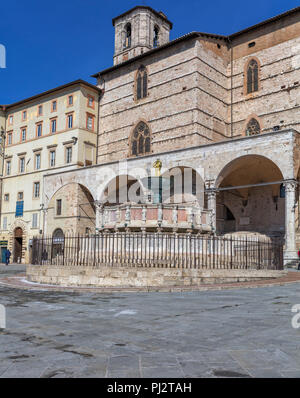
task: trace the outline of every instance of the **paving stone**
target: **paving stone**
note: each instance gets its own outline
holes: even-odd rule
[[[126,369],[129,367],[133,369],[138,369],[139,367],[139,357],[137,356],[117,356],[109,358],[108,367],[109,371]]]
[[[9,369],[9,367],[13,365],[12,361],[1,361],[0,364],[0,378],[2,374]]]
[[[166,367],[162,366],[158,366],[156,367],[143,367],[142,370],[143,377],[148,378],[180,378],[184,377],[184,374],[182,370],[179,366],[172,366]]]
[[[34,360],[36,361],[31,361],[30,364],[27,362],[15,363],[6,370],[1,376],[3,378],[39,378],[47,366],[47,363],[39,360]]]
[[[111,378],[140,378],[142,377],[140,372],[139,370],[127,369],[124,369],[120,370],[110,370],[107,372],[106,377]]]
[[[285,377],[280,372],[274,369],[265,369],[255,368],[257,369],[253,369],[249,370],[249,374],[250,373],[252,377],[259,378],[280,378]]]
[[[141,355],[141,366],[144,367],[148,367],[167,366],[178,365],[178,361],[176,357],[176,356],[161,354],[149,354],[145,355]]]
[[[292,370],[290,371],[282,371],[280,372],[283,377],[286,378],[300,378],[300,370]]]

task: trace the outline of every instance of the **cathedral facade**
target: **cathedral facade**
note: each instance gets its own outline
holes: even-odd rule
[[[92,130],[91,138],[85,138],[82,142],[83,147],[95,148],[90,162],[55,170],[47,170],[43,177],[43,185],[40,233],[97,233],[103,231],[164,231],[173,233],[238,234],[280,238],[284,241],[286,265],[297,259],[299,223],[300,119],[300,7],[228,36],[192,32],[170,42],[169,35],[172,25],[165,14],[146,6],[138,6],[113,19],[115,38],[113,66],[92,75],[96,80],[95,89],[85,86],[89,96],[96,99],[91,107],[78,112],[78,119],[84,119],[86,131]],[[14,250],[15,219],[11,219],[11,250]],[[1,116],[8,123],[9,115],[3,108]],[[6,238],[2,223],[2,239]],[[2,197],[2,208],[6,205]]]

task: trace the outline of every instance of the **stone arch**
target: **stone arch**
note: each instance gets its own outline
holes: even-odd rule
[[[51,257],[54,258],[59,255],[63,254],[64,246],[64,241],[65,235],[62,229],[61,228],[57,228],[53,231],[52,236],[52,253]]]
[[[224,165],[218,173],[215,184],[215,187],[218,188],[226,176],[234,170],[241,165],[245,165],[252,160],[252,161],[256,161],[263,162],[272,166],[277,172],[276,176],[280,179],[278,180],[283,180],[284,178],[284,174],[281,170],[278,164],[277,164],[271,159],[262,155],[256,154],[248,154],[250,155],[246,155],[235,158],[230,161],[225,165]]]
[[[73,234],[78,233],[83,234],[87,228],[95,230],[96,211],[95,206],[95,201],[93,196],[89,190],[85,185],[75,182],[70,182],[65,184],[56,190],[49,201],[47,212],[47,233],[52,235],[55,230],[61,229],[65,235],[69,233]]]
[[[22,231],[22,235],[18,237],[22,239],[21,244],[21,250],[20,255],[16,256],[21,258],[20,259],[23,264],[25,261],[25,256],[28,244],[28,230],[27,223],[21,219],[15,219],[15,220],[11,225],[9,229],[9,236],[8,247],[12,254],[12,258],[15,263],[16,258],[15,247],[15,238],[16,240],[15,232],[18,228]]]
[[[51,199],[60,189],[69,184],[74,184],[72,183],[78,184],[84,186],[88,189],[91,194],[93,198],[97,198],[97,192],[98,186],[94,184],[94,178],[96,177],[94,174],[93,167],[89,170],[91,173],[88,178],[85,173],[79,173],[77,172],[69,174],[68,173],[64,174],[64,173],[57,175],[53,174],[48,176],[49,182],[47,180],[47,176],[46,176],[47,192],[45,193],[44,202],[45,207],[47,208]],[[101,172],[105,175],[104,173],[111,174],[111,169],[108,168],[107,170],[105,169]]]
[[[59,238],[64,237],[64,234],[62,229],[61,228],[57,228],[53,231],[52,236],[55,238]]]
[[[111,205],[111,206],[129,202],[135,203],[144,202],[145,191],[144,186],[139,179],[130,174],[119,174],[109,180],[106,184],[101,194],[100,198],[100,202],[104,205]]]
[[[280,186],[283,179],[283,174],[277,164],[268,158],[260,155],[245,155],[230,161],[220,172],[216,180],[215,187],[219,189],[217,196],[217,231],[221,233],[226,231],[224,212],[225,207],[229,208],[236,219],[236,231],[243,231],[263,233],[270,235],[279,235],[283,234],[285,226],[285,202],[284,198],[280,198]]]
[[[166,186],[165,193],[163,191],[163,203],[194,203],[200,206],[200,207],[204,207],[204,182],[202,178],[198,172],[193,167],[186,165],[180,165],[172,167],[164,172],[162,175],[162,178],[169,179],[169,184],[165,183],[163,184]]]

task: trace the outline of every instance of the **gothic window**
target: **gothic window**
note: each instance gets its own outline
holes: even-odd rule
[[[125,37],[124,48],[128,48],[131,47],[131,37],[132,39],[131,32],[131,25],[132,24],[128,23],[125,28]]]
[[[246,135],[249,136],[255,135],[259,134],[261,130],[260,131],[260,126],[258,122],[255,118],[252,118],[247,125],[246,131]]]
[[[156,48],[159,46],[159,27],[157,26],[155,26],[154,29],[153,47]]]
[[[141,66],[138,70],[136,80],[136,99],[138,100],[147,96],[148,84],[148,78],[147,71],[145,67],[146,66]]]
[[[140,122],[135,128],[132,135],[131,140],[131,154],[135,156],[143,155],[151,152],[151,148],[150,136],[150,132],[149,128],[146,123],[142,122]]]
[[[252,59],[249,63],[247,69],[247,94],[257,91],[258,91],[258,62],[254,59]]]

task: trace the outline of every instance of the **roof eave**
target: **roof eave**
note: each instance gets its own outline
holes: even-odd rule
[[[59,91],[67,88],[70,87],[78,85],[84,85],[88,87],[92,88],[99,92],[102,92],[102,89],[92,84],[81,79],[76,80],[57,87],[43,92],[27,98],[23,100],[7,105],[3,105],[5,111],[12,108],[37,99],[44,96],[49,95],[57,91]]]
[[[199,37],[209,37],[221,40],[228,41],[228,37],[226,36],[219,35],[201,32],[192,32],[187,34],[158,47],[150,50],[144,53],[130,59],[126,61],[103,70],[95,74],[91,75],[91,77],[96,78],[100,76],[108,73],[114,70],[127,65],[144,58],[148,56],[163,50],[164,49],[170,47],[183,41],[188,40]]]
[[[115,21],[120,18],[121,18],[126,15],[127,15],[133,11],[140,8],[141,9],[145,9],[149,10],[166,22],[170,25],[170,29],[174,28],[173,27],[173,23],[167,19],[164,15],[160,14],[159,12],[148,6],[136,6],[127,11],[112,19],[112,25],[115,26]]]

